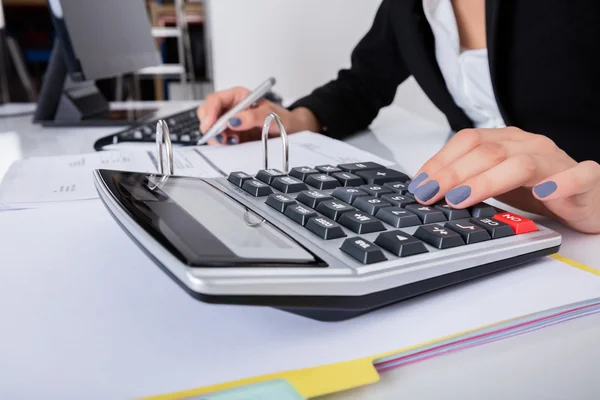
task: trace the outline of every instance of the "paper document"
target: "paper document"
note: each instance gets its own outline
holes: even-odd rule
[[[0,213],[0,241],[2,248],[0,267],[0,314],[11,328],[2,330],[0,344],[0,398],[77,398],[94,399],[137,398],[188,389],[271,373],[334,363],[386,353],[505,320],[595,298],[600,295],[600,277],[549,258],[411,299],[347,321],[331,323],[315,321],[272,308],[206,304],[194,299],[169,278],[122,230],[98,199],[40,209]],[[28,362],[35,354],[35,363]]]

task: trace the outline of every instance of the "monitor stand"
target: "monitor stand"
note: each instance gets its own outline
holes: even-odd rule
[[[80,82],[74,82],[68,76],[68,71],[60,39],[56,39],[40,93],[33,122],[45,126],[125,126],[136,125],[156,114],[157,108],[114,110],[110,108],[110,104],[93,82],[86,81]]]

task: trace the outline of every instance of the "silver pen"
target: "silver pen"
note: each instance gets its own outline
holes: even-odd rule
[[[275,78],[271,77],[260,85],[239,103],[218,119],[214,125],[203,135],[197,143],[197,145],[203,145],[209,140],[215,137],[224,131],[227,127],[229,119],[238,113],[248,108],[263,98],[269,93],[276,82]]]

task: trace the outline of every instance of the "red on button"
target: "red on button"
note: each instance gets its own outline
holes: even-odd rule
[[[517,235],[536,231],[538,230],[535,224],[532,220],[526,218],[509,212],[504,212],[496,215],[492,218],[505,223],[509,225]]]

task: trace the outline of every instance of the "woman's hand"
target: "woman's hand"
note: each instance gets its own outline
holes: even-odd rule
[[[579,231],[589,233],[600,233],[600,165],[593,161],[576,162],[545,136],[529,133],[513,127],[499,129],[469,129],[458,132],[439,152],[426,162],[409,186],[409,190],[419,202],[428,205],[444,199],[451,207],[464,208],[492,198],[522,210],[554,218]]]
[[[236,144],[259,139],[265,119],[271,112],[275,112],[281,119],[287,133],[293,133],[306,130],[317,132],[320,130],[320,125],[312,112],[305,108],[298,108],[291,111],[281,106],[267,100],[261,100],[253,107],[240,112],[229,120],[227,129],[216,139],[209,141],[209,144],[221,143],[226,144]],[[200,131],[206,133],[223,114],[243,100],[251,91],[242,87],[236,87],[231,89],[213,93],[207,96],[205,103],[197,109],[197,114],[200,121]],[[270,133],[278,133],[276,124],[272,124]]]

